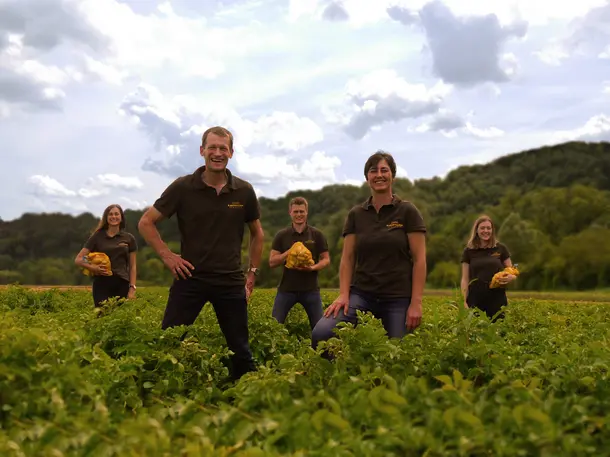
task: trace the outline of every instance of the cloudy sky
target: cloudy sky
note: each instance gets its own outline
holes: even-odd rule
[[[573,139],[610,140],[610,0],[549,1],[545,0],[0,0],[0,186],[0,217],[8,221],[26,212],[56,211],[100,213],[108,203],[118,202],[131,209],[150,205],[175,177],[190,172],[202,163],[198,148],[204,128],[219,124],[234,130],[237,150],[229,166],[234,173],[252,182],[260,196],[275,197],[293,189],[318,188],[330,183],[362,183],[362,166],[367,156],[381,147],[396,155],[401,175],[412,179],[442,176],[458,165],[485,162],[507,153]]]

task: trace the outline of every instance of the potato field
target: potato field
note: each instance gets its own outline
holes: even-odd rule
[[[167,288],[139,288],[136,300],[109,304],[96,314],[88,290],[32,290],[11,286],[0,291],[0,456],[82,457],[307,456],[317,457],[370,456],[610,456],[610,396],[609,369],[610,301],[585,302],[516,298],[509,294],[510,305],[505,320],[493,324],[456,305],[460,297],[425,296],[423,326],[401,341],[387,340],[380,322],[364,315],[360,326],[341,328],[327,346],[336,356],[332,363],[311,350],[307,318],[299,304],[292,310],[284,327],[270,317],[275,290],[255,290],[249,309],[251,344],[259,369],[234,384],[226,384],[228,351],[211,306],[207,305],[194,326],[161,331],[160,326],[167,294]],[[337,292],[323,291],[325,306],[331,303]]]

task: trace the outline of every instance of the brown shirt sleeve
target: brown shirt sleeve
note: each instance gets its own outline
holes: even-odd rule
[[[154,202],[153,206],[165,217],[169,219],[178,211],[180,200],[182,178],[177,178],[166,188],[158,199]]]
[[[97,241],[97,236],[98,232],[95,232],[95,233],[91,235],[87,241],[85,243],[83,247],[87,249],[91,252],[95,252],[96,251]]]
[[[317,237],[316,244],[321,247],[319,247],[319,251],[318,251],[320,254],[328,251],[328,244],[326,238],[322,232],[318,230],[316,233]]]
[[[283,253],[281,240],[282,242],[282,236],[283,230],[282,232],[281,230],[276,233],[272,242],[271,249]]]
[[[249,191],[246,203],[245,222],[248,223],[260,219],[261,213],[260,208],[260,204],[258,200],[257,196],[253,188],[249,186]]]
[[[413,204],[409,202],[405,202],[405,216],[406,226],[405,230],[407,233],[416,232],[426,232],[426,227],[422,216],[420,212],[417,207]]]
[[[461,263],[468,263],[469,265],[470,261],[469,250],[466,248],[465,248],[462,253],[461,258]]]
[[[130,237],[129,244],[129,252],[137,252],[138,249],[137,242],[134,236],[130,234],[129,237]]]
[[[508,249],[504,244],[500,244],[499,247],[500,254],[500,258],[502,261],[503,262],[510,257],[510,253]]]
[[[355,210],[354,208],[349,211],[349,212],[346,218],[343,229],[342,236],[344,237],[350,234],[355,234],[356,230],[355,221]]]

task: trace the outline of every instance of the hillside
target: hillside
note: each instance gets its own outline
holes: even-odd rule
[[[455,287],[459,281],[459,257],[474,218],[482,212],[490,214],[499,225],[500,237],[510,248],[514,260],[524,272],[518,287],[529,289],[583,289],[610,286],[610,148],[610,143],[571,142],[508,155],[483,165],[462,166],[450,172],[444,179],[398,180],[395,185],[396,193],[414,202],[421,210],[429,228],[428,254],[429,284],[434,287]],[[85,213],[77,216],[54,214],[26,214],[14,221],[0,221],[0,283],[18,282],[30,284],[82,284],[88,281],[72,264],[73,258],[96,223],[97,215]],[[336,286],[341,245],[340,232],[346,212],[369,195],[366,186],[331,185],[317,191],[292,192],[278,199],[260,198],[266,235],[265,261],[274,232],[289,223],[286,204],[294,195],[302,195],[310,201],[310,223],[323,230],[329,241],[333,265],[321,274],[322,286]],[[137,238],[141,248],[138,267],[140,283],[166,284],[171,280],[157,256],[146,246],[135,228],[142,211],[127,210],[126,214],[128,227]],[[162,237],[177,246],[178,236],[175,220],[169,220],[161,224]],[[264,263],[259,286],[275,286],[281,270],[270,271]]]

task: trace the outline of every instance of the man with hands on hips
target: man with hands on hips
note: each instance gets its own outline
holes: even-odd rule
[[[260,220],[260,207],[252,184],[233,175],[226,166],[233,155],[233,134],[223,127],[212,127],[204,132],[200,152],[206,163],[191,174],[182,176],[173,181],[140,219],[138,228],[143,238],[158,254],[175,278],[171,287],[162,323],[163,329],[175,326],[193,324],[205,304],[211,302],[229,348],[234,354],[232,358],[231,377],[234,381],[247,372],[256,370],[249,344],[247,304],[253,290],[262,255],[264,235]],[[176,214],[181,240],[181,255],[173,253],[162,240],[156,227],[157,222]],[[250,234],[249,259],[250,265],[244,278],[241,257],[241,247],[246,224]]]

